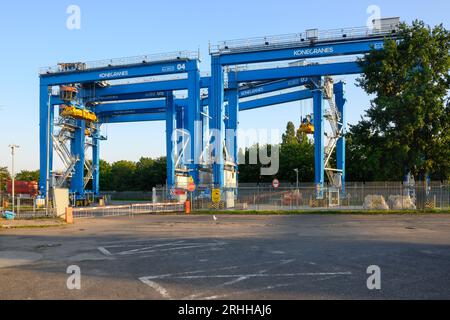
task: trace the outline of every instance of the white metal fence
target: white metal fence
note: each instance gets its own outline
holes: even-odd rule
[[[184,212],[185,208],[184,204],[180,203],[145,203],[141,204],[134,204],[113,206],[97,207],[78,208],[74,208],[73,212],[74,218],[91,218],[100,217],[123,216],[130,216],[148,214],[176,213]]]

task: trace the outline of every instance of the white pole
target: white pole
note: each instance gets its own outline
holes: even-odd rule
[[[49,92],[48,108],[47,113],[47,140],[46,161],[46,192],[46,216],[50,215],[49,214],[49,198],[50,170],[50,136],[51,122],[50,124],[51,118],[50,120],[51,112],[50,110],[51,106],[51,92]]]
[[[15,155],[15,149],[20,147],[17,145],[10,145],[9,147],[11,148],[12,164],[12,204],[12,211],[14,214],[15,210],[15,165],[14,161]]]

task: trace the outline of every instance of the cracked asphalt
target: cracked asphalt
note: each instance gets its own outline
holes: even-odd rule
[[[79,220],[74,225],[42,229],[0,230],[0,299],[180,299],[184,300],[225,299],[276,299],[450,299],[450,215],[379,215],[373,216],[339,215],[259,216],[219,216],[216,222],[211,216],[156,216],[120,217]],[[367,268],[374,265],[381,268],[381,290],[369,290],[367,286]],[[69,266],[79,266],[81,273],[81,290],[69,290],[67,284]]]

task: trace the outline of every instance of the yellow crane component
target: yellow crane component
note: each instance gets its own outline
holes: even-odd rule
[[[300,132],[310,135],[311,135],[315,133],[315,129],[311,115],[309,115],[303,120],[299,130],[300,130]]]
[[[62,108],[62,112],[59,114],[63,117],[70,117],[76,119],[88,121],[92,122],[96,122],[98,121],[97,116],[93,112],[86,110],[79,109],[73,106],[69,106],[63,105]]]

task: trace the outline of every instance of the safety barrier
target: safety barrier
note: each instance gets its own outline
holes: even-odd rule
[[[144,204],[134,204],[114,206],[98,207],[78,208],[74,208],[73,213],[74,218],[92,218],[99,217],[122,216],[129,216],[145,214],[177,213],[184,212],[184,205],[181,203],[146,203]]]

